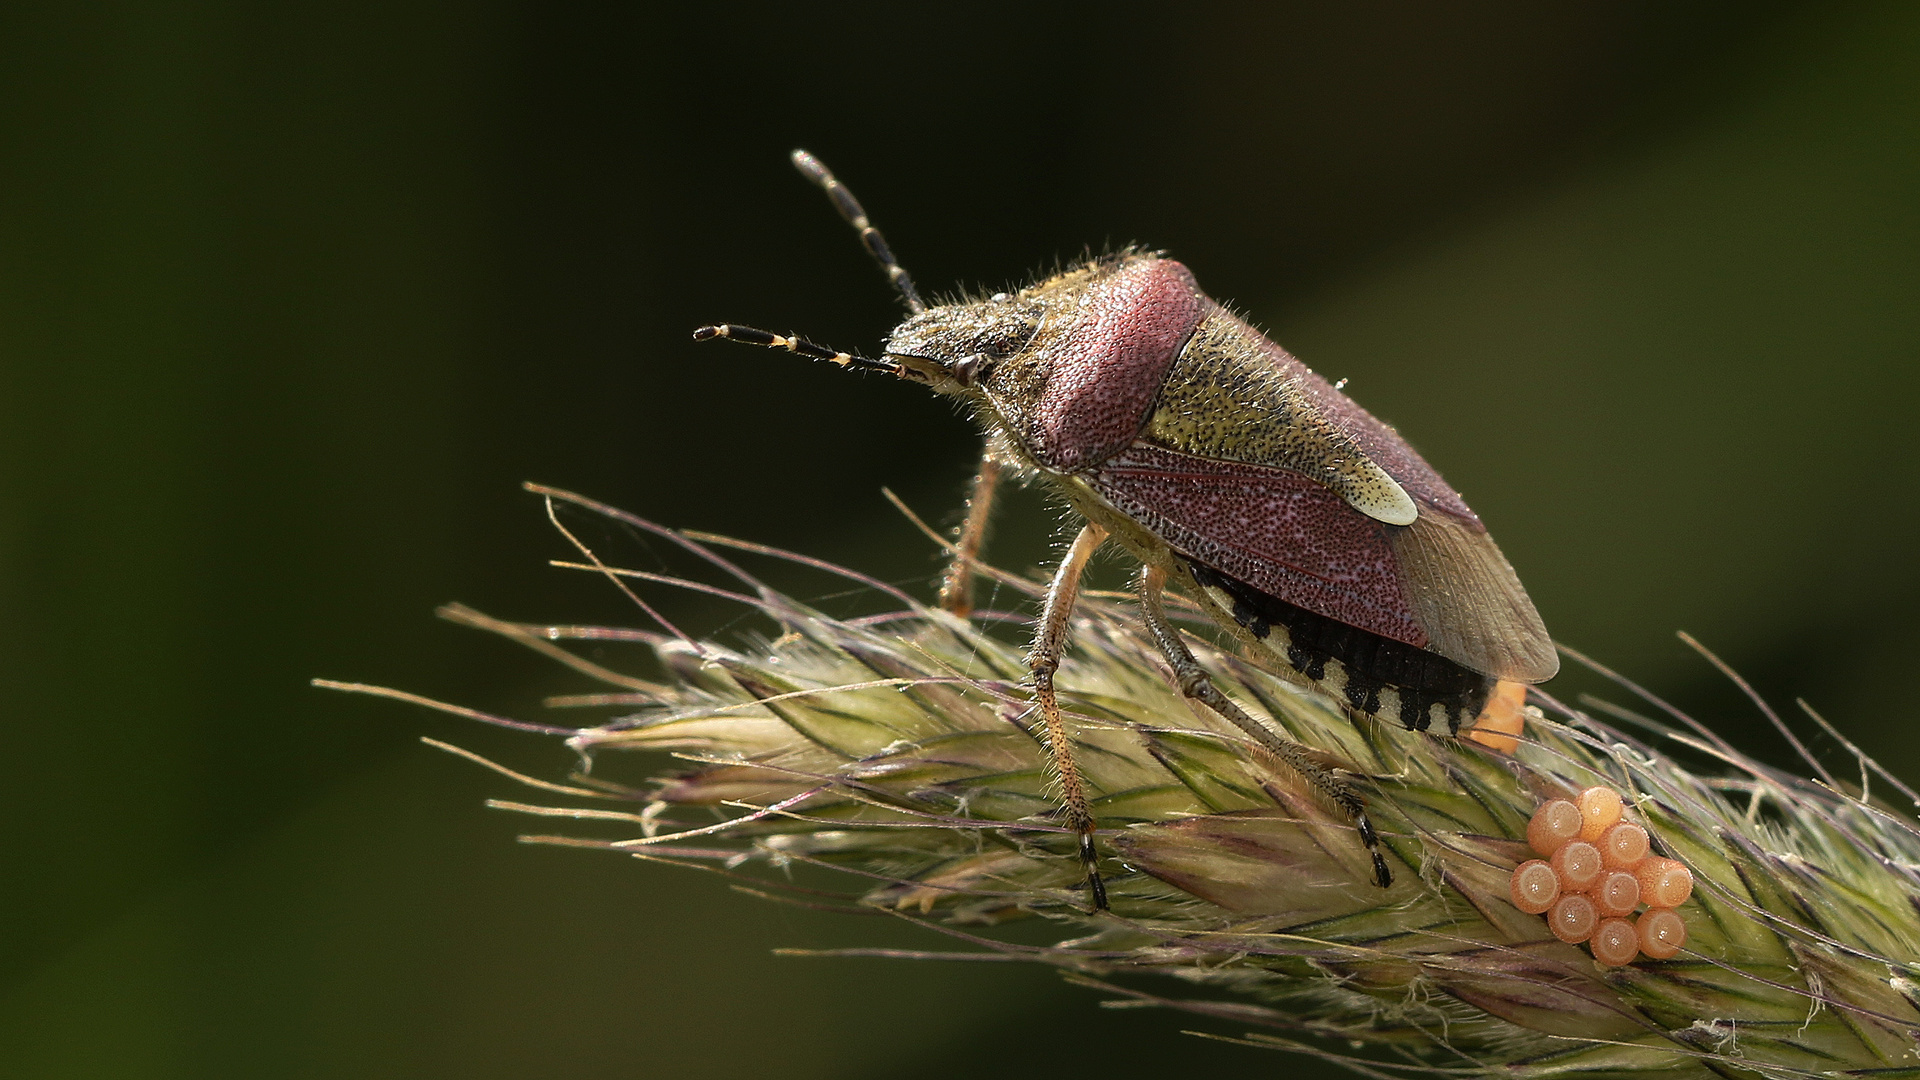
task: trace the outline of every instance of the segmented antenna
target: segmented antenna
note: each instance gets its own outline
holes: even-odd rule
[[[692,334],[696,341],[720,338],[772,348],[781,348],[807,358],[827,361],[844,367],[885,372],[898,375],[902,369],[898,363],[841,352],[795,337],[788,337],[749,327],[731,324],[700,327]]]
[[[922,313],[926,307],[906,270],[899,264],[881,233],[872,225],[860,203],[844,185],[815,157],[803,149],[795,149],[790,157],[797,169],[826,193],[841,216],[858,231],[862,243],[885,272],[912,314]]]

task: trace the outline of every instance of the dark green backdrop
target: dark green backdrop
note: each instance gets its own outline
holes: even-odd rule
[[[966,425],[913,389],[686,338],[700,322],[735,319],[872,349],[899,311],[845,229],[783,161],[790,146],[814,148],[856,187],[923,283],[1001,284],[1089,245],[1138,240],[1166,248],[1421,447],[1492,524],[1557,636],[1624,668],[1779,760],[1780,741],[1671,634],[1691,629],[1785,701],[1803,694],[1910,778],[1915,770],[1916,356],[1920,336],[1920,15],[1909,5],[1595,3],[1087,5],[55,5],[0,13],[0,750],[8,815],[0,861],[0,1075],[39,1077],[793,1077],[1142,1075],[1293,1067],[1278,1056],[1180,1037],[1181,1017],[1104,1012],[1042,971],[770,958],[773,946],[919,942],[903,928],[769,907],[696,875],[511,842],[519,823],[479,808],[505,785],[415,743],[426,732],[550,773],[568,764],[560,747],[305,687],[310,675],[375,681],[523,715],[566,680],[506,647],[430,618],[450,598],[518,619],[629,618],[598,585],[542,566],[563,550],[518,482],[560,483],[668,521],[784,543],[922,587],[936,564],[877,494],[883,484],[937,516],[955,505],[973,447]],[[1031,498],[1010,514],[995,552],[1016,569],[1046,560],[1054,526]],[[722,629],[731,613],[678,600],[672,610],[699,629]]]

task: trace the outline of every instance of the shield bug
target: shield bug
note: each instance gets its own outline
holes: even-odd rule
[[[1183,691],[1270,749],[1354,821],[1381,887],[1393,880],[1359,796],[1309,750],[1244,710],[1213,685],[1165,614],[1163,591],[1171,581],[1269,665],[1344,702],[1351,714],[1455,734],[1478,715],[1498,682],[1539,683],[1557,673],[1558,657],[1531,600],[1477,515],[1397,433],[1198,288],[1189,269],[1159,253],[1132,249],[1087,260],[1013,293],[938,305],[927,305],[853,195],[812,155],[796,150],[794,165],[823,189],[891,280],[909,312],[875,359],[737,325],[703,326],[695,339],[727,338],[900,377],[967,402],[986,431],[987,451],[941,600],[964,615],[969,571],[1003,467],[1053,487],[1084,522],[1051,581],[1028,658],[1034,699],[1097,907],[1105,907],[1092,817],[1053,685],[1082,571],[1097,548],[1112,538],[1141,564],[1138,586],[1145,621]]]

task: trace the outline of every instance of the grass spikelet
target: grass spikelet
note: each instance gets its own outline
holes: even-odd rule
[[[961,954],[1045,963],[1116,999],[1227,1019],[1247,1029],[1246,1042],[1341,1059],[1372,1076],[1429,1071],[1455,1076],[1920,1076],[1920,833],[1908,816],[1824,776],[1812,781],[1765,766],[1622,679],[1661,720],[1608,706],[1615,724],[1534,691],[1526,732],[1513,753],[1351,721],[1330,702],[1218,645],[1197,613],[1185,616],[1194,651],[1222,691],[1354,776],[1394,866],[1396,884],[1377,889],[1350,823],[1234,727],[1180,697],[1129,601],[1093,594],[1082,599],[1058,683],[1091,788],[1113,911],[1093,914],[1028,711],[1022,643],[989,618],[966,623],[850,571],[842,575],[892,597],[898,611],[837,620],[766,587],[732,561],[739,550],[799,559],[753,545],[667,529],[560,491],[535,490],[679,546],[735,580],[722,593],[771,620],[767,639],[719,642],[645,630],[519,625],[454,607],[447,616],[519,641],[569,665],[599,689],[550,704],[623,706],[619,718],[584,727],[511,721],[445,705],[474,719],[563,734],[585,764],[564,782],[498,770],[543,792],[543,804],[495,802],[502,809],[626,829],[620,839],[529,837],[740,873],[805,864],[843,870],[847,892],[829,898],[768,873],[754,887],[807,902],[880,907],[954,936]],[[1658,855],[1682,861],[1695,875],[1682,950],[1608,969],[1512,905],[1510,885],[1536,807],[1601,784],[1619,792]],[[638,672],[618,671],[568,651],[567,639],[625,640],[651,656]],[[1035,916],[1056,922],[1062,941],[1039,948],[996,941],[993,927]],[[654,753],[651,782],[627,786],[602,779],[610,754]],[[1678,745],[1718,761],[1706,776],[1665,752]],[[640,575],[608,567],[582,544],[585,561],[628,589]],[[1032,593],[1033,583],[988,570],[1006,585]],[[1915,793],[1878,771],[1910,805]],[[1878,768],[1861,756],[1862,784]]]

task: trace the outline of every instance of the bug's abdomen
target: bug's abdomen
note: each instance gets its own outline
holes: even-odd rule
[[[1451,734],[1472,723],[1481,711],[1496,681],[1467,669],[1435,653],[1368,632],[1289,603],[1203,563],[1183,559],[1196,584],[1275,657],[1357,711],[1422,731],[1442,723]]]

